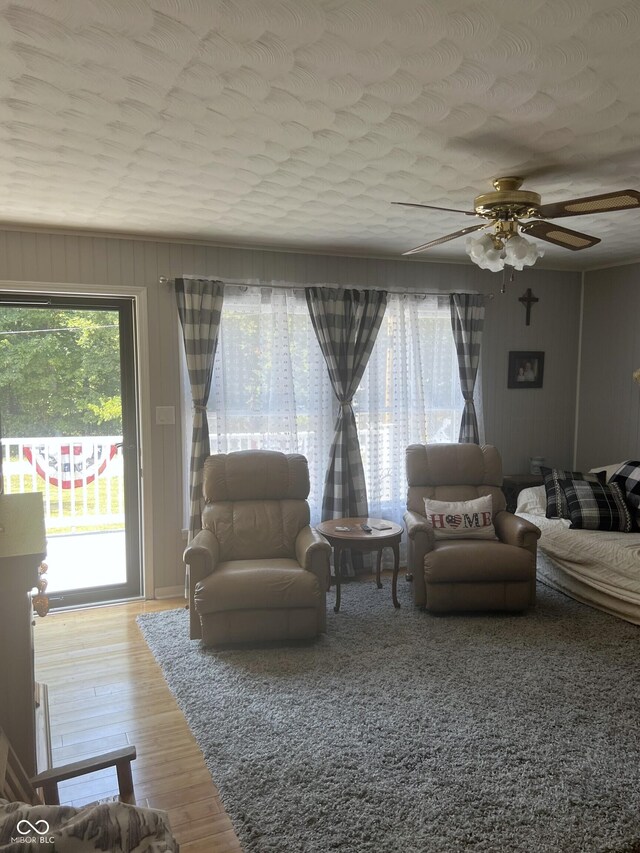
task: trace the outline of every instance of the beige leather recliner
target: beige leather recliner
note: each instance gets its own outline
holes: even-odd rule
[[[410,445],[406,451],[406,466],[408,485],[407,511],[404,516],[408,537],[408,572],[413,575],[414,602],[419,607],[431,611],[525,610],[535,603],[537,541],[541,532],[535,525],[505,510],[506,502],[502,489],[502,463],[496,447],[471,444]],[[493,521],[498,539],[437,539],[425,516],[424,498],[443,501],[465,501],[491,494],[493,502]]]
[[[202,515],[202,528],[184,552],[189,591],[190,638],[201,638],[206,646],[311,638],[326,630],[326,594],[330,578],[329,562],[331,549],[327,541],[309,525],[309,479],[307,461],[302,455],[256,450],[210,456],[205,462],[203,490],[206,503]]]

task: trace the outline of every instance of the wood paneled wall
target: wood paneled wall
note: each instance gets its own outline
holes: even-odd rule
[[[483,389],[486,441],[496,445],[501,451],[505,473],[524,473],[529,471],[529,457],[542,456],[550,466],[569,467],[573,459],[580,308],[580,273],[541,271],[534,269],[518,273],[504,295],[498,293],[500,278],[496,273],[496,297],[487,303],[483,352]],[[507,389],[508,352],[513,351],[543,351],[545,355],[543,387]],[[530,326],[525,325],[525,307],[518,300],[529,287],[540,301],[532,306]]]
[[[159,276],[173,278],[184,274],[252,280],[339,284],[363,287],[390,287],[421,290],[478,290],[495,296],[487,302],[487,317],[483,351],[483,377],[486,441],[500,447],[506,473],[525,472],[531,455],[544,455],[552,464],[570,464],[573,446],[580,295],[580,275],[572,272],[552,272],[534,268],[518,274],[503,296],[499,293],[502,275],[483,271],[470,264],[439,264],[408,260],[345,257],[221,247],[165,241],[6,230],[0,232],[0,282],[30,282],[45,290],[63,284],[99,287],[110,293],[125,292],[129,287],[143,288],[147,298],[148,374],[147,398],[150,441],[144,456],[145,471],[152,479],[151,497],[144,515],[149,527],[152,580],[147,589],[148,596],[156,590],[175,593],[183,583],[182,550],[182,446],[180,407],[179,333],[172,288],[158,283]],[[513,349],[546,351],[544,388],[525,390],[506,388],[508,351]],[[156,406],[176,406],[176,426],[155,426],[153,414]],[[530,286],[540,301],[533,307],[531,326],[525,326],[525,309],[516,299]]]
[[[577,440],[577,465],[586,468],[640,458],[640,387],[632,379],[633,370],[640,368],[640,263],[585,273],[579,402],[579,426]]]

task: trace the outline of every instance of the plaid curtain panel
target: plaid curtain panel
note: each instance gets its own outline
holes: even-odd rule
[[[202,493],[204,460],[210,455],[209,429],[206,408],[209,397],[223,301],[224,285],[218,281],[202,279],[176,279],[175,286],[178,311],[181,324],[193,406],[193,421],[189,487],[190,495],[190,539],[201,529]]]
[[[474,294],[450,294],[451,322],[458,360],[461,389],[465,404],[462,416],[459,437],[459,443],[479,443],[479,429],[473,397],[478,369],[485,309],[483,296]]]
[[[327,366],[330,380],[340,406],[335,428],[335,434],[331,447],[323,497],[322,520],[368,515],[366,486],[352,400],[364,372],[383,318],[388,294],[383,291],[312,287],[306,290],[307,303],[312,323]]]
[[[630,532],[635,529],[634,521],[621,489],[615,482],[607,485],[580,480],[559,480],[566,499],[571,529],[579,529]]]

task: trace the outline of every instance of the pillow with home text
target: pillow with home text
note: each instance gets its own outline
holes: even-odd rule
[[[435,539],[455,539],[462,538],[497,539],[493,522],[492,495],[488,495],[468,501],[448,502],[429,499],[424,499],[425,513],[428,523],[433,529]]]

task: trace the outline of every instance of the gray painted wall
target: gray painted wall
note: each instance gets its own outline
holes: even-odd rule
[[[519,273],[504,295],[499,294],[500,275],[488,273],[492,277],[487,284],[497,295],[487,303],[483,352],[483,388],[486,441],[497,446],[501,451],[505,473],[525,473],[529,471],[529,456],[543,456],[549,465],[561,467],[572,465],[573,456],[578,358],[580,295],[580,273],[544,271],[533,268]],[[508,352],[513,350],[545,352],[543,387],[507,389]],[[530,326],[525,325],[525,307],[517,300],[529,288],[540,301],[532,306]]]
[[[228,278],[338,284],[366,287],[391,285],[408,289],[478,290],[495,295],[487,304],[483,368],[486,441],[500,447],[506,473],[526,472],[530,455],[544,455],[552,464],[569,464],[573,443],[580,291],[578,274],[531,269],[519,274],[504,296],[499,293],[502,277],[471,265],[433,264],[407,260],[387,260],[313,255],[215,247],[148,240],[0,230],[0,281],[34,282],[40,290],[55,289],[57,283],[73,283],[81,293],[84,285],[96,285],[113,294],[132,286],[144,288],[148,307],[147,333],[149,341],[148,385],[150,444],[145,450],[144,464],[147,478],[151,478],[151,499],[145,508],[145,524],[151,527],[149,554],[154,578],[147,594],[159,589],[165,592],[178,590],[183,583],[182,552],[182,437],[180,427],[179,333],[172,289],[157,282],[160,275],[172,278],[185,274]],[[506,388],[508,351],[512,349],[543,350],[546,354],[544,388],[524,391]],[[531,327],[525,327],[524,308],[516,299],[530,286],[540,301],[533,309]],[[176,406],[176,426],[156,426],[151,415],[157,406]]]
[[[579,425],[577,441],[577,463],[582,469],[640,457],[640,387],[632,381],[632,372],[640,366],[640,263],[611,269],[589,272],[585,276],[582,343],[579,402]]]

